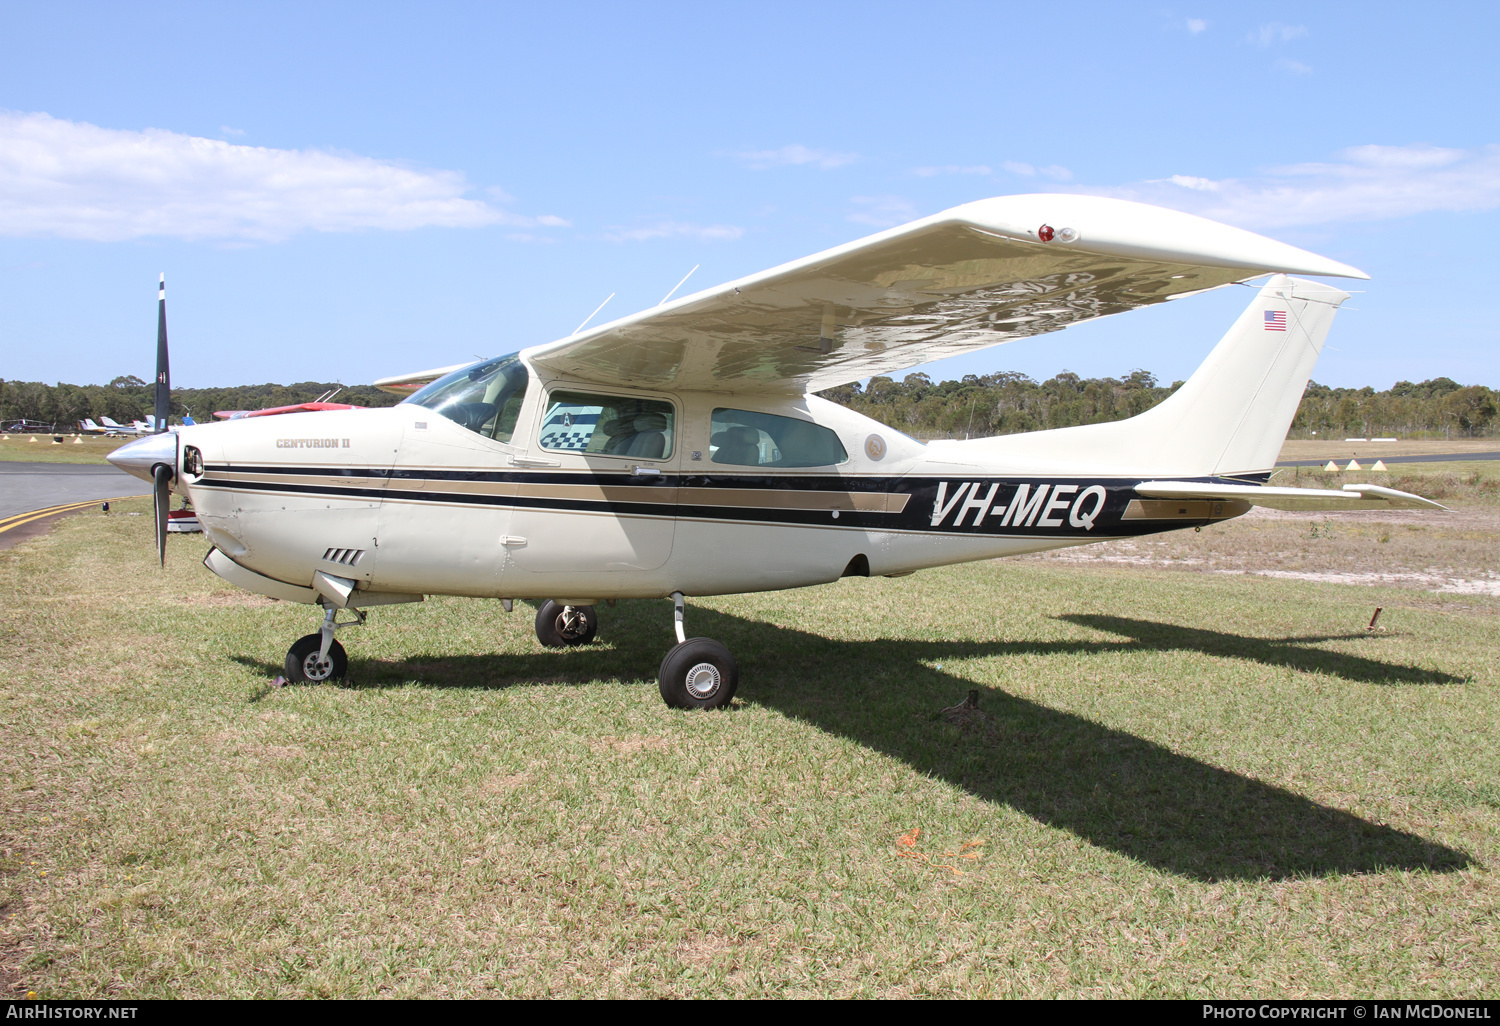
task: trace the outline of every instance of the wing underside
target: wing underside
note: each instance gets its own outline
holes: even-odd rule
[[[647,388],[800,394],[949,357],[1277,271],[1364,277],[1353,268],[1247,232],[1174,211],[1116,200],[1074,195],[1038,195],[980,201],[700,293],[526,352],[532,363],[562,377]]]

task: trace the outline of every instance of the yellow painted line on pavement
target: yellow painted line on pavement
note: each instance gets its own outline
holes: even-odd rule
[[[99,506],[107,502],[112,503],[142,496],[126,496],[122,497],[94,499],[64,504],[14,515],[0,520],[0,534],[40,519],[64,513],[78,511],[94,506]]]

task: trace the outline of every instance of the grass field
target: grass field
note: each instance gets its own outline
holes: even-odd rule
[[[348,632],[352,681],[342,686],[271,688],[288,643],[315,627],[314,612],[231,591],[199,565],[201,536],[172,536],[167,571],[156,569],[149,516],[87,514],[0,555],[0,653],[11,673],[0,696],[0,781],[5,803],[0,909],[0,972],[11,992],[49,997],[291,996],[1492,996],[1500,962],[1500,766],[1493,732],[1500,708],[1500,598],[1175,569],[1033,558],[690,604],[689,633],[720,638],[738,655],[743,683],[734,709],[698,715],[666,710],[655,691],[654,670],[673,639],[666,601],[602,607],[600,640],[582,652],[541,649],[527,607],[445,599],[374,610],[369,627]],[[1322,517],[1275,523],[1247,518],[1163,542],[1253,564],[1272,543],[1319,553],[1357,529]],[[1495,570],[1494,520],[1481,477],[1453,502],[1470,525],[1437,531],[1411,558]],[[941,714],[976,688],[978,711]],[[1382,545],[1374,535],[1342,550],[1348,556]],[[1363,630],[1377,604],[1385,632]]]
[[[11,435],[0,440],[0,461],[25,461],[104,464],[106,455],[132,439],[126,438],[83,437],[75,443],[74,435],[63,435],[64,441],[57,445],[49,435]]]

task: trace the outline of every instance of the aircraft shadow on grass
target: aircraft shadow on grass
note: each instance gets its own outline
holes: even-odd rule
[[[1206,881],[1261,880],[1402,870],[1454,871],[1472,865],[1466,854],[1411,833],[1367,820],[1271,784],[1199,761],[1141,737],[992,688],[982,688],[979,708],[956,727],[936,714],[959,699],[973,683],[937,668],[943,661],[982,658],[1067,656],[1132,651],[1196,651],[1379,685],[1459,681],[1450,675],[1302,646],[1370,634],[1325,635],[1269,640],[1113,616],[1071,615],[1060,619],[1131,640],[1018,642],[900,640],[837,641],[700,608],[691,612],[692,633],[719,639],[738,655],[744,697],[898,759],[919,772],[948,781],[983,800],[1009,806],[1037,820],[1166,872]],[[417,681],[428,687],[501,688],[526,684],[653,680],[663,641],[658,629],[631,629],[621,610],[601,626],[601,639],[617,639],[613,646],[524,655],[421,656],[390,662],[352,660],[350,687]],[[261,671],[280,672],[268,663],[242,658],[238,661]]]

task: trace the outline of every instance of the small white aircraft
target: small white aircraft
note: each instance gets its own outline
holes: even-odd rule
[[[86,432],[103,434],[107,437],[134,436],[141,434],[137,425],[122,425],[107,416],[100,416],[101,423],[97,424],[91,419],[86,419],[83,426]]]
[[[853,576],[901,576],[925,568],[1217,523],[1260,505],[1283,509],[1442,508],[1424,498],[1370,484],[1337,491],[1271,487],[1266,482],[1344,291],[1290,274],[1367,277],[1357,269],[1260,236],[1171,210],[1078,195],[1030,195],[981,200],[508,356],[376,382],[409,397],[394,408],[300,413],[192,427],[126,444],[110,460],[157,485],[159,554],[163,557],[166,491],[186,494],[213,546],[204,563],[224,580],[263,596],[323,606],[323,627],[293,644],[284,663],[290,680],[342,679],[348,660],[335,632],[364,622],[368,608],[441,594],[542,601],[536,632],[544,645],[584,644],[595,636],[599,600],[672,597],[678,642],[660,665],[659,688],[669,706],[704,709],[728,704],[739,683],[735,660],[721,643],[684,632],[685,597],[805,587]],[[1128,421],[929,445],[811,394],[817,390],[1268,274],[1273,275],[1194,375],[1166,402]],[[165,361],[164,300],[158,357]]]

